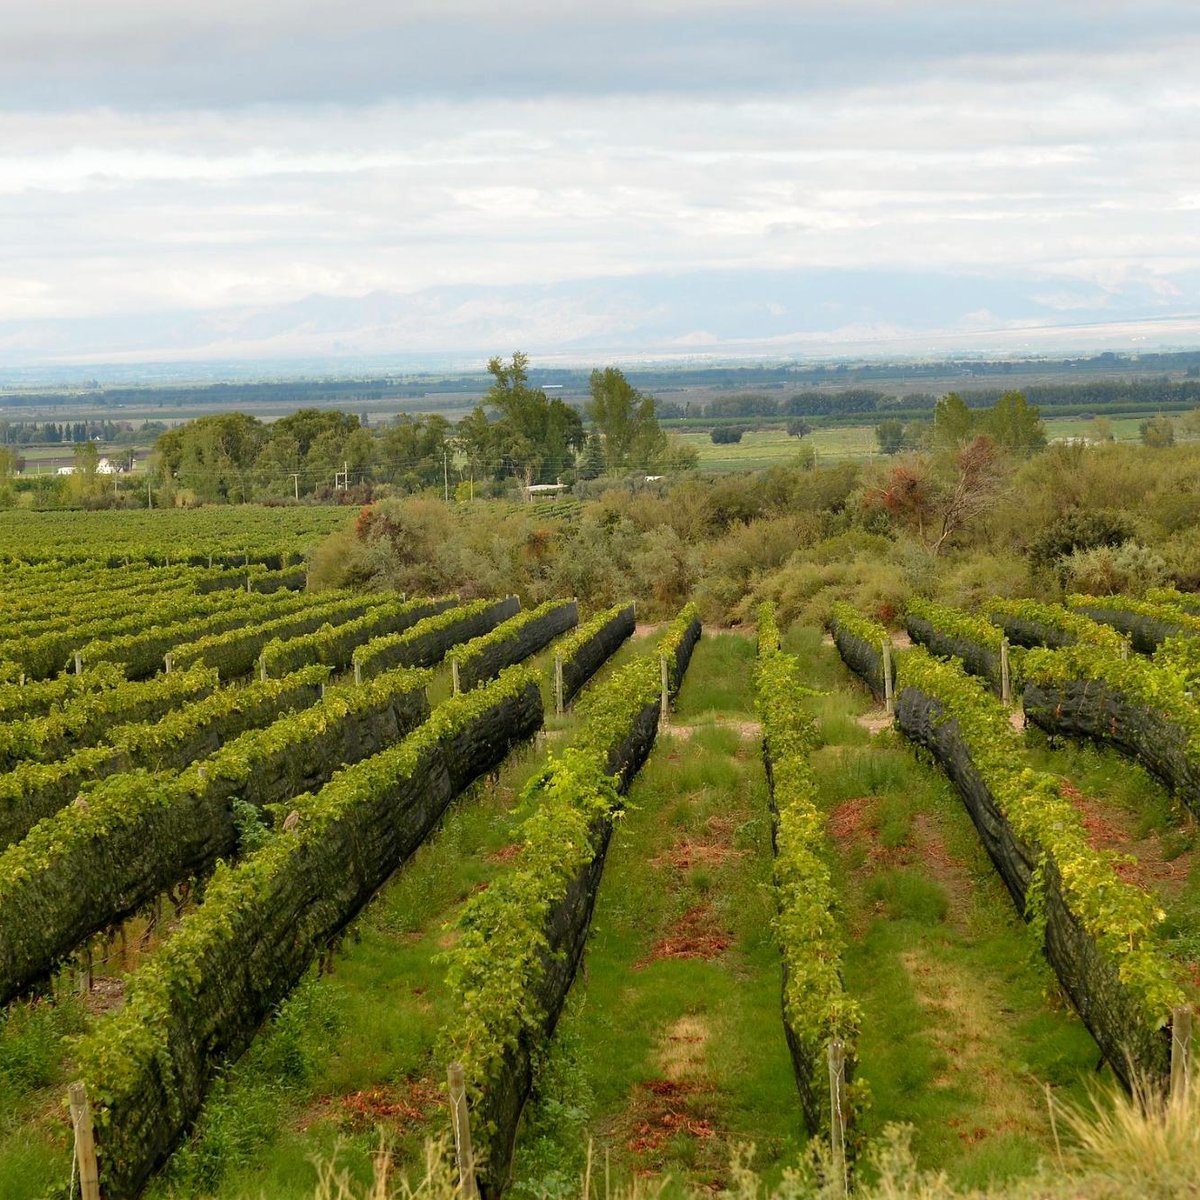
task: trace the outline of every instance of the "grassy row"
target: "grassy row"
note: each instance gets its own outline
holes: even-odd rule
[[[551,755],[544,770],[529,783],[523,799],[537,808],[521,827],[519,864],[466,905],[458,921],[459,939],[448,953],[448,988],[464,998],[461,1014],[447,1029],[448,1051],[464,1066],[470,1092],[477,1098],[494,1083],[507,1055],[523,1036],[538,1044],[544,1015],[533,1002],[549,953],[546,923],[553,908],[563,901],[571,884],[595,855],[598,824],[619,806],[618,781],[609,773],[611,757],[628,737],[639,715],[659,698],[661,682],[658,654],[640,657],[616,672],[577,707],[577,732],[567,747]],[[696,614],[691,604],[679,614],[657,646],[659,654],[674,656]]]

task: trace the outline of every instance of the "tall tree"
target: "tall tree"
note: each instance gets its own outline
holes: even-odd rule
[[[494,381],[484,396],[484,404],[499,410],[500,416],[493,429],[496,447],[504,460],[507,471],[518,476],[527,484],[551,479],[573,467],[575,453],[584,446],[586,438],[580,414],[559,399],[550,401],[541,390],[530,387],[528,381],[528,356],[518,350],[507,367],[499,356],[492,358],[486,366]]]
[[[603,438],[606,470],[614,473],[630,468],[650,470],[659,465],[666,450],[666,439],[658,424],[654,399],[633,387],[617,367],[609,367],[603,370],[592,370],[589,382],[591,397],[586,412]]]
[[[1020,391],[1009,391],[984,415],[982,423],[984,429],[997,445],[1017,455],[1027,456],[1046,445],[1045,429],[1037,407],[1028,405],[1025,396]]]

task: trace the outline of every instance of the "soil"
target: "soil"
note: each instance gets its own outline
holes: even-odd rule
[[[873,708],[855,717],[857,723],[869,731],[873,735],[892,727],[894,722],[892,717],[888,716],[884,708]]]
[[[1188,879],[1198,852],[1192,849],[1169,859],[1165,857],[1161,836],[1155,832],[1140,840],[1135,837],[1134,816],[1086,795],[1066,779],[1060,785],[1063,796],[1070,800],[1080,814],[1089,844],[1096,850],[1113,850],[1133,857],[1133,861],[1116,863],[1115,870],[1122,879],[1147,889],[1157,891],[1168,899],[1177,895]]]
[[[298,1129],[303,1133],[320,1120],[331,1120],[348,1132],[361,1132],[381,1128],[403,1131],[426,1123],[432,1113],[445,1106],[445,1098],[440,1087],[428,1079],[414,1079],[399,1087],[383,1085],[345,1095],[320,1097],[304,1112],[297,1123]]]
[[[721,927],[711,904],[703,903],[690,908],[674,922],[668,933],[654,944],[648,956],[635,964],[635,969],[644,967],[652,962],[667,959],[689,959],[712,960],[725,952],[733,943],[732,935]]]
[[[733,822],[726,818],[712,815],[706,823],[706,836],[700,840],[686,836],[675,843],[669,850],[651,861],[652,865],[660,867],[668,866],[680,871],[685,871],[697,866],[714,867],[719,866],[731,858],[743,856],[746,852],[734,850],[731,844],[734,829]]]

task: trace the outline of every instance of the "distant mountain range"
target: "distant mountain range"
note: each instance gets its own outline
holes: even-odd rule
[[[877,355],[893,357],[979,353],[1010,354],[1197,347],[1200,343],[1200,274],[1128,283],[1103,290],[1089,284],[914,273],[850,271],[708,271],[514,286],[443,286],[410,293],[381,292],[355,297],[313,295],[290,303],[216,310],[0,322],[0,372],[25,375],[77,373],[86,365],[189,364],[192,375],[205,363],[290,364],[298,369],[477,369],[489,355],[525,349],[542,365],[618,361],[717,361]]]

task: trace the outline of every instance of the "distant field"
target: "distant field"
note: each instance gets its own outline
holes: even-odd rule
[[[727,445],[714,444],[708,432],[691,431],[679,434],[680,440],[696,447],[700,457],[700,470],[708,471],[755,470],[785,463],[796,457],[802,441],[778,429],[747,432],[739,443]],[[818,460],[865,460],[879,455],[873,424],[817,429],[802,440],[815,448]],[[1095,436],[1096,421],[1077,418],[1060,418],[1045,422],[1048,439]],[[1116,441],[1139,441],[1141,417],[1112,419],[1111,428]]]

